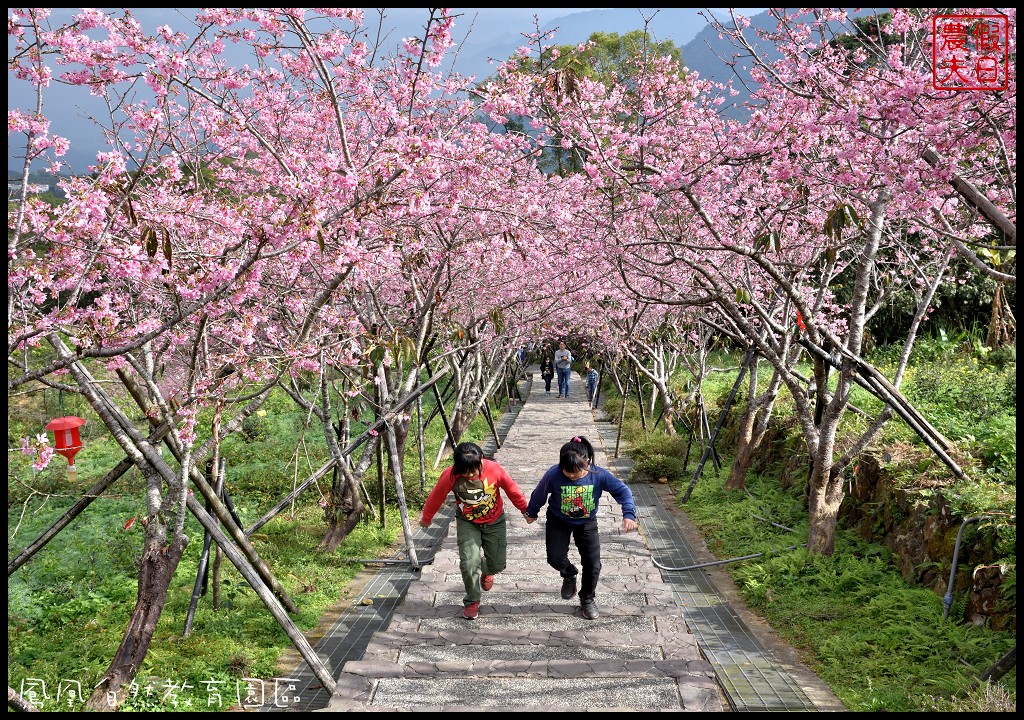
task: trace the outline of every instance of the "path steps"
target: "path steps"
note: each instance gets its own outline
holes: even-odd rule
[[[580,615],[578,598],[565,602],[560,596],[561,579],[545,562],[543,516],[530,526],[513,507],[509,513],[509,568],[497,575],[493,590],[484,593],[479,617],[471,622],[462,617],[463,588],[453,522],[431,564],[423,568],[420,579],[412,584],[386,629],[374,633],[361,659],[343,664],[337,687],[325,711],[373,712],[506,710],[524,712],[607,710],[654,711],[719,711],[724,708],[711,665],[703,659],[667,584],[663,583],[640,534],[621,534],[619,506],[605,496],[600,513],[603,568],[597,595],[600,618],[589,622]],[[574,546],[569,555],[579,567]]]

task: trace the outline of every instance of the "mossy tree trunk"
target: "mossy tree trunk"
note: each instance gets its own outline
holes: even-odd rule
[[[139,572],[137,602],[115,656],[86,704],[87,710],[100,711],[116,711],[126,699],[128,687],[135,678],[145,659],[167,598],[168,589],[188,541],[182,536],[168,543],[164,539],[164,533],[158,531],[147,538]],[[150,517],[150,527],[158,521]]]

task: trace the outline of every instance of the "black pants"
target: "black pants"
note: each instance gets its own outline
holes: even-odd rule
[[[578,570],[568,559],[569,540],[571,536],[580,554],[582,563],[582,576],[579,594],[581,601],[594,598],[601,569],[600,544],[597,518],[589,520],[582,524],[570,524],[548,514],[546,524],[546,544],[547,560],[550,566],[559,571],[562,578],[572,578],[578,574]]]
[[[550,392],[553,376],[544,376],[545,386],[545,390],[546,392]]]

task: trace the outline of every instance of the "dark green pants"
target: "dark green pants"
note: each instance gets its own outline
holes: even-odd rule
[[[463,605],[468,605],[481,600],[481,588],[480,583],[482,575],[494,575],[504,570],[507,563],[507,554],[506,519],[504,514],[491,524],[481,524],[469,522],[457,514],[457,538],[460,560],[460,568],[466,592]]]

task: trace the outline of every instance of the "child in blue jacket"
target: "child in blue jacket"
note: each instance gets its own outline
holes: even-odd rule
[[[630,488],[607,470],[593,464],[594,449],[585,437],[576,436],[562,446],[558,465],[551,466],[532,493],[525,514],[528,524],[535,521],[542,505],[547,501],[546,543],[547,561],[562,577],[561,597],[569,601],[577,592],[576,577],[579,571],[568,559],[569,538],[573,539],[580,554],[582,563],[582,580],[579,591],[582,615],[589,620],[597,619],[596,590],[601,568],[597,513],[602,492],[608,491],[622,508],[623,520],[622,525],[623,533],[637,529],[635,505]]]
[[[593,404],[597,388],[598,378],[598,371],[591,366],[590,362],[586,362],[584,370],[587,384],[588,398],[589,402]]]

